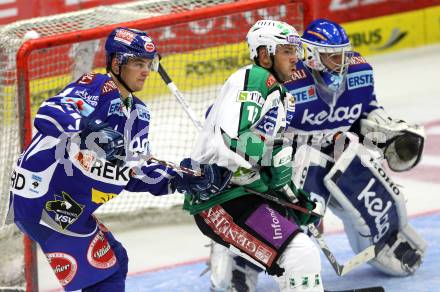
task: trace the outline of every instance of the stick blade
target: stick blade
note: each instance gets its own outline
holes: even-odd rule
[[[358,288],[343,290],[324,290],[324,292],[385,292],[384,288],[380,286],[376,286],[372,287]]]
[[[348,273],[357,267],[361,265],[366,262],[370,261],[370,260],[375,258],[376,255],[375,250],[375,245],[371,245],[359,253],[354,257],[350,259],[347,263],[344,264],[340,273],[340,277]]]

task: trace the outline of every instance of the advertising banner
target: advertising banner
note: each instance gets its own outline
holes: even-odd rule
[[[354,49],[364,55],[368,55],[395,51],[406,48],[411,48],[440,42],[440,6],[411,11],[357,21],[350,22],[341,24],[346,30]]]

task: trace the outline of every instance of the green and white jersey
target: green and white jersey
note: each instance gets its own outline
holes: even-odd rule
[[[271,166],[273,145],[281,145],[286,125],[286,116],[292,114],[294,110],[294,99],[269,71],[257,65],[250,65],[240,69],[230,76],[221,89],[218,97],[213,105],[193,150],[191,158],[203,164],[215,164],[225,167],[234,172],[232,183],[236,185],[249,187],[259,185],[260,176],[259,171],[263,166]],[[217,203],[229,200],[225,194],[232,191],[228,190],[220,196],[215,197],[208,202]]]

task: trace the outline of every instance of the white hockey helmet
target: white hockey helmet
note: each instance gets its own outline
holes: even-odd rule
[[[300,37],[295,28],[285,22],[272,20],[258,20],[250,29],[246,37],[250,52],[250,57],[253,62],[258,55],[258,48],[261,46],[265,46],[270,54],[275,55],[277,45],[293,45],[297,47],[297,52],[298,58],[302,58],[300,54],[302,51]]]

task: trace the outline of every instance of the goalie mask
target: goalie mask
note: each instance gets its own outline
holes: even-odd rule
[[[118,27],[111,32],[106,41],[105,47],[107,62],[107,70],[110,71],[112,58],[116,56],[119,66],[126,64],[130,58],[144,58],[153,60],[149,69],[153,71],[158,71],[159,61],[158,53],[152,39],[144,32],[139,30],[126,28],[122,27]]]
[[[320,97],[330,106],[334,106],[339,98],[345,90],[346,82],[346,76],[351,58],[353,54],[351,45],[347,35],[343,28],[339,24],[323,19],[318,19],[310,23],[305,30],[301,38],[304,51],[304,61],[306,65],[311,71]]]

